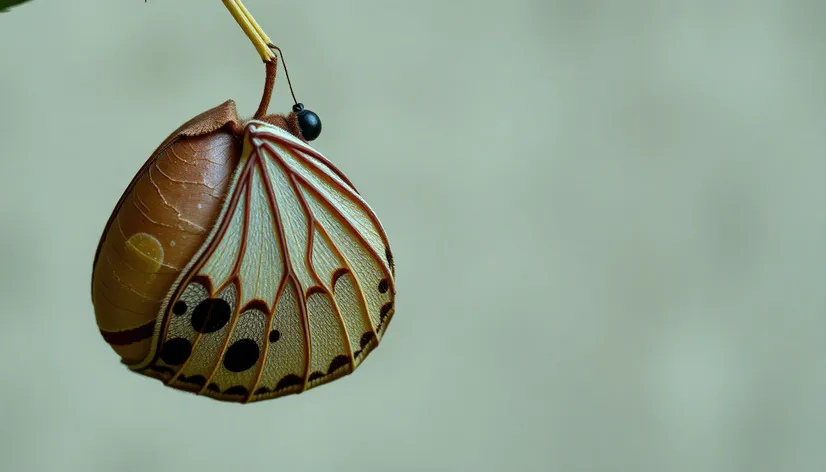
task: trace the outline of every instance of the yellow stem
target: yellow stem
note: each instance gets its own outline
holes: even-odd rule
[[[254,18],[240,0],[236,0],[237,5],[238,5],[253,27],[264,42],[268,47],[268,48],[272,46],[272,42],[270,38],[266,34]]]
[[[225,6],[233,16],[236,21],[253,44],[264,62],[273,62],[275,55],[268,45],[272,43],[248,11],[243,5],[240,0],[222,0]]]

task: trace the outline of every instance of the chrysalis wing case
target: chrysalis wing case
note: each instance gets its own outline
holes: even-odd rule
[[[380,342],[394,312],[394,267],[388,239],[377,217],[344,174],[304,140],[295,111],[286,116],[270,115],[242,123],[231,100],[188,121],[161,144],[131,182],[108,221],[95,255],[91,294],[101,334],[132,370],[161,380],[169,386],[226,401],[249,402],[301,392],[352,372]]]

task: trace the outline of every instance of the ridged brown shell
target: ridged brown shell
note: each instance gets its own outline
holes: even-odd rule
[[[97,322],[103,337],[127,363],[135,363],[143,359],[148,353],[155,322],[163,300],[183,268],[203,243],[216,220],[232,174],[240,157],[241,145],[238,135],[241,125],[236,112],[234,102],[230,100],[192,119],[170,135],[157,149],[136,175],[120,199],[106,225],[95,256],[92,281],[92,296]]]
[[[92,298],[98,326],[104,338],[127,364],[138,363],[148,355],[157,317],[163,301],[183,268],[203,244],[217,219],[231,179],[240,158],[243,123],[239,118],[233,100],[228,101],[197,116],[177,129],[160,145],[135,176],[118,202],[103,231],[93,263]],[[300,137],[294,113],[288,116],[270,115],[263,119]]]

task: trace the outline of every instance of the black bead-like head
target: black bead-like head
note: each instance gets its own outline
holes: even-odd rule
[[[293,106],[293,110],[297,115],[297,120],[302,136],[308,141],[313,141],[320,135],[322,127],[321,121],[317,114],[309,110],[305,109],[303,103],[298,103]]]

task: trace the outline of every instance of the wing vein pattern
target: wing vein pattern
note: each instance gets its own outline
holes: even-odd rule
[[[217,227],[178,286],[172,291],[164,311],[155,359],[143,371],[173,387],[227,401],[248,402],[302,392],[353,372],[379,343],[394,312],[395,291],[394,268],[388,240],[377,217],[344,174],[318,152],[283,129],[252,120],[245,131],[242,157]]]

